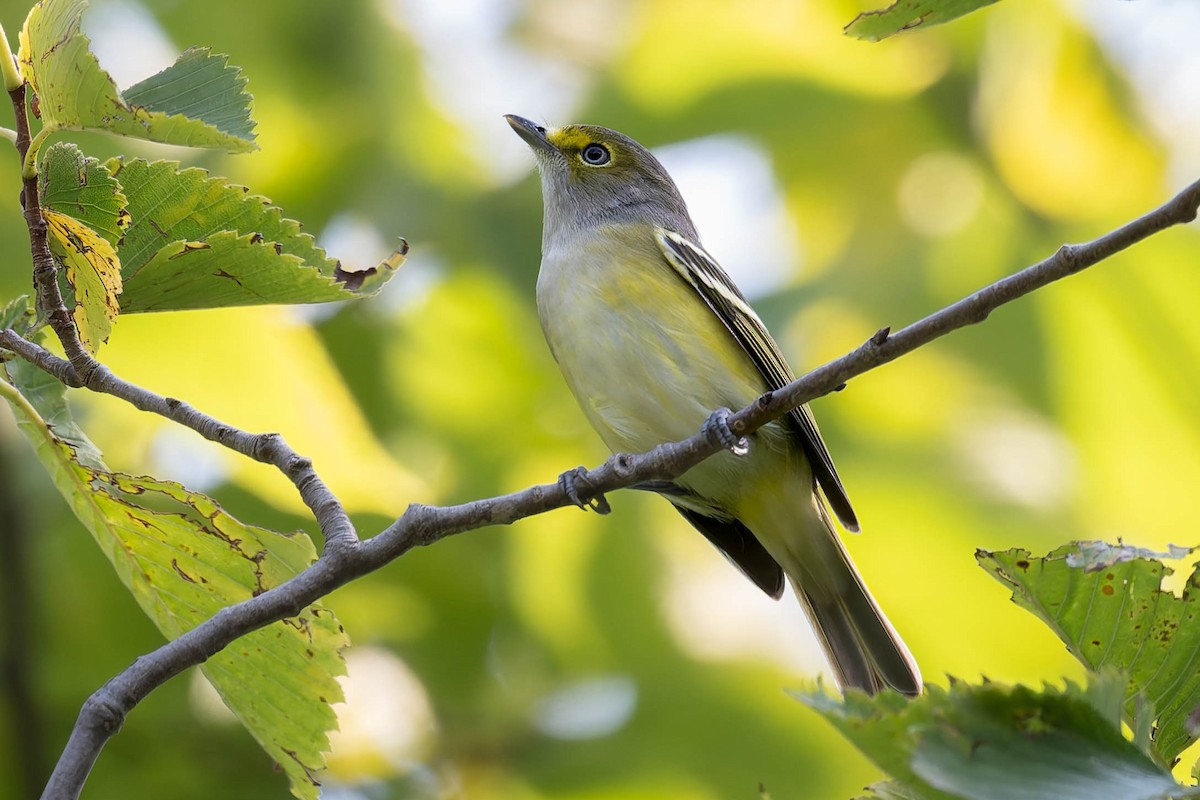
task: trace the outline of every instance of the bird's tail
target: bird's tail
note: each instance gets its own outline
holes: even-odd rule
[[[820,500],[798,497],[792,492],[793,503],[767,505],[782,512],[780,505],[793,507],[787,519],[774,519],[774,513],[761,520],[748,519],[751,528],[783,568],[809,618],[842,687],[854,687],[873,694],[889,687],[906,695],[915,696],[921,693],[922,679],[914,658],[870,593],[849,556]],[[795,505],[806,504],[797,518]]]

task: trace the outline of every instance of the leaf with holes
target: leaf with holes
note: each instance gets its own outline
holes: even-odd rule
[[[189,50],[172,66],[134,86],[123,96],[108,73],[100,67],[80,26],[87,0],[41,0],[31,9],[20,34],[19,66],[39,99],[41,118],[46,129],[97,129],[132,137],[183,146],[218,148],[233,152],[246,152],[257,149],[249,116],[251,98],[238,71],[227,66],[225,57],[210,54],[205,50]]]
[[[898,0],[891,5],[883,9],[861,13],[845,27],[844,32],[851,37],[873,41],[878,41],[904,31],[942,24],[994,3],[999,0]]]
[[[295,576],[316,559],[313,542],[301,533],[284,534],[240,523],[209,498],[171,482],[110,472],[103,464],[98,452],[70,417],[63,386],[25,361],[0,364],[0,395],[7,399],[23,432],[80,521],[90,531],[137,602],[165,636],[175,638],[230,605],[252,597]],[[340,653],[349,641],[331,611],[315,603],[295,616],[249,634],[207,661],[202,670],[233,712],[288,776],[293,794],[306,800],[319,796],[315,775],[323,768],[329,730],[336,724],[331,704],[343,698],[336,676],[345,673]]]
[[[1012,591],[1014,601],[1046,622],[1081,662],[1091,669],[1115,668],[1128,676],[1125,709],[1134,730],[1148,730],[1147,713],[1157,714],[1157,727],[1151,733],[1154,749],[1165,763],[1170,763],[1196,739],[1187,729],[1187,718],[1200,702],[1200,572],[1193,571],[1181,597],[1161,588],[1162,579],[1173,572],[1170,567],[1131,548],[1089,542],[1062,547],[1041,558],[1033,558],[1028,551],[1016,549],[999,552],[979,551],[976,556],[981,566]]]
[[[41,211],[47,223],[48,241],[52,253],[63,269],[74,296],[74,308],[72,314],[82,343],[89,352],[95,353],[101,344],[107,340],[113,324],[120,312],[118,297],[122,290],[120,266],[112,244],[100,234],[72,217],[44,207]]]
[[[1095,676],[1087,689],[1068,682],[1064,687],[1033,688],[989,683],[977,687],[953,681],[948,689],[930,685],[922,696],[909,700],[888,691],[872,698],[854,689],[838,700],[819,690],[800,695],[801,700],[816,710],[897,781],[871,787],[879,798],[918,800],[1094,800],[1099,797],[1115,800],[1155,800],[1196,796],[1197,788],[1180,786],[1169,772],[1122,736],[1119,695],[1125,679],[1118,675]]]
[[[71,217],[100,234],[113,246],[117,245],[129,223],[126,199],[119,183],[97,159],[88,157],[73,143],[55,143],[44,153],[39,174],[39,195],[43,207]]]
[[[131,220],[119,251],[125,283],[122,311],[135,312],[261,304],[304,303],[351,299],[377,292],[403,262],[406,244],[376,268],[359,272],[345,271],[337,260],[329,258],[299,223],[286,217],[266,199],[197,168],[181,169],[177,162],[113,159],[105,163],[126,193]]]

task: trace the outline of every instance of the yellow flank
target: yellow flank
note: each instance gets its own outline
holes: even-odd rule
[[[712,411],[717,407],[741,408],[767,389],[755,365],[701,298],[666,262],[655,241],[653,227],[645,223],[600,226],[580,236],[567,254],[545,253],[538,282],[538,303],[546,338],[567,382],[590,421],[610,449],[619,452],[643,452],[663,442],[681,440],[697,432]],[[689,471],[679,482],[727,508],[738,507],[737,487],[753,481],[752,472],[805,472],[803,458],[794,453],[782,428],[773,424],[759,433],[751,454],[743,459],[724,452]]]

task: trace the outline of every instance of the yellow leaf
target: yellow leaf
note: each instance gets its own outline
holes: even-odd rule
[[[85,348],[93,354],[107,339],[120,310],[118,298],[122,290],[122,284],[119,261],[111,243],[94,230],[66,214],[45,208],[41,210],[47,222],[50,249],[66,272],[66,276],[75,293],[74,320]]]

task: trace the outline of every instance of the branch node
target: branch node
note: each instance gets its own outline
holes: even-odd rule
[[[615,475],[622,480],[627,480],[632,474],[634,467],[634,457],[627,453],[616,453],[609,460]]]
[[[85,702],[81,710],[80,716],[81,720],[86,720],[90,726],[102,732],[107,736],[111,736],[119,731],[126,717],[127,711],[122,705],[113,698],[111,689],[106,685],[91,695]]]
[[[280,433],[270,432],[258,434],[255,438],[253,447],[254,457],[259,460],[269,463],[273,463],[276,454],[281,443],[281,437]]]
[[[1064,264],[1073,272],[1078,268],[1079,256],[1079,250],[1078,246],[1070,244],[1062,244],[1053,257]]]
[[[310,458],[293,454],[288,460],[285,471],[289,478],[295,482],[302,473],[311,470],[312,466],[312,462]]]
[[[877,331],[869,340],[870,345],[877,348],[885,344],[889,338],[891,330],[889,326],[885,326]]]

